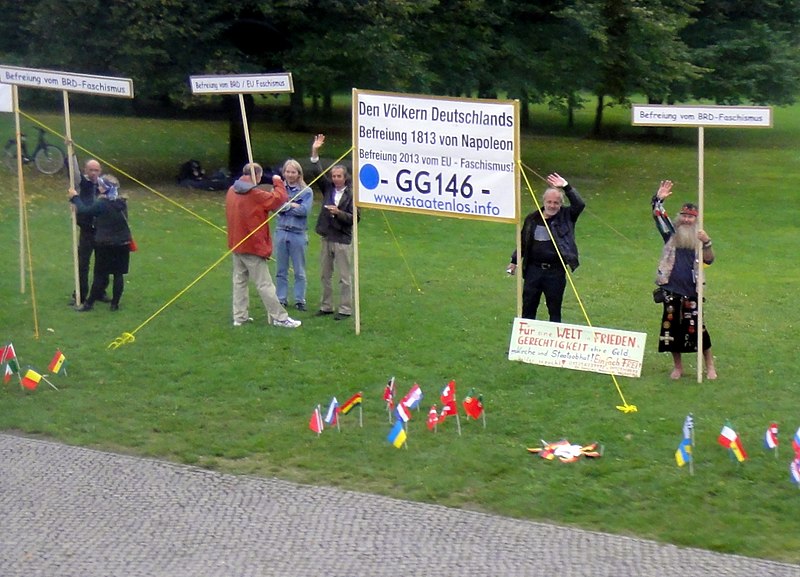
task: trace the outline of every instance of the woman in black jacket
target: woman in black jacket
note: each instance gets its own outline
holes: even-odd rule
[[[127,218],[127,201],[119,196],[119,182],[114,176],[104,175],[97,181],[100,194],[93,204],[85,204],[74,190],[69,192],[70,200],[75,206],[78,214],[92,216],[95,224],[95,257],[93,281],[88,298],[77,310],[82,312],[92,310],[95,302],[103,297],[104,287],[108,286],[108,276],[113,275],[112,299],[110,306],[111,311],[117,311],[124,287],[124,275],[128,273],[130,257],[131,234]]]

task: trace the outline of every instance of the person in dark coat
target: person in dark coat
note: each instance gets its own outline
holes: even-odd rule
[[[124,275],[129,272],[130,248],[132,238],[127,216],[127,201],[119,195],[119,181],[113,175],[104,175],[97,180],[99,196],[95,201],[90,203],[83,200],[78,192],[71,188],[68,199],[75,205],[79,217],[93,217],[95,231],[94,244],[95,258],[93,280],[87,299],[77,310],[83,312],[92,310],[95,302],[102,299],[105,289],[109,283],[109,276],[113,276],[112,296],[110,308],[113,312],[119,309],[119,304],[124,288]]]

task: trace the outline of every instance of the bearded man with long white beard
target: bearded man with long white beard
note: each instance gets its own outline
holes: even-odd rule
[[[655,282],[660,290],[656,292],[664,305],[659,340],[659,352],[671,352],[673,359],[674,367],[670,375],[671,379],[679,379],[683,376],[682,353],[697,352],[698,296],[697,285],[700,263],[697,257],[697,243],[702,243],[702,262],[706,265],[713,264],[714,258],[711,240],[706,232],[698,227],[698,207],[691,203],[686,203],[682,206],[676,225],[670,220],[663,205],[663,201],[672,194],[672,182],[664,179],[652,200],[653,216],[665,243],[659,263]],[[711,346],[711,340],[704,324],[702,334],[703,358],[708,380],[715,380],[717,376]]]

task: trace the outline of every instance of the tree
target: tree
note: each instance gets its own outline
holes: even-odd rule
[[[792,104],[800,90],[800,55],[798,35],[800,31],[800,0],[755,0],[748,2],[734,2],[722,0],[706,0],[701,6],[695,22],[685,30],[684,37],[693,52],[693,59],[709,71],[691,83],[691,91],[696,98],[709,98],[720,104],[736,104],[746,101],[762,104]]]

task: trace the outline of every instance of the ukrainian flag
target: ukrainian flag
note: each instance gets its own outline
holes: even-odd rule
[[[675,458],[678,466],[681,467],[692,460],[692,448],[691,439],[686,438],[682,440],[678,448],[675,453]]]

